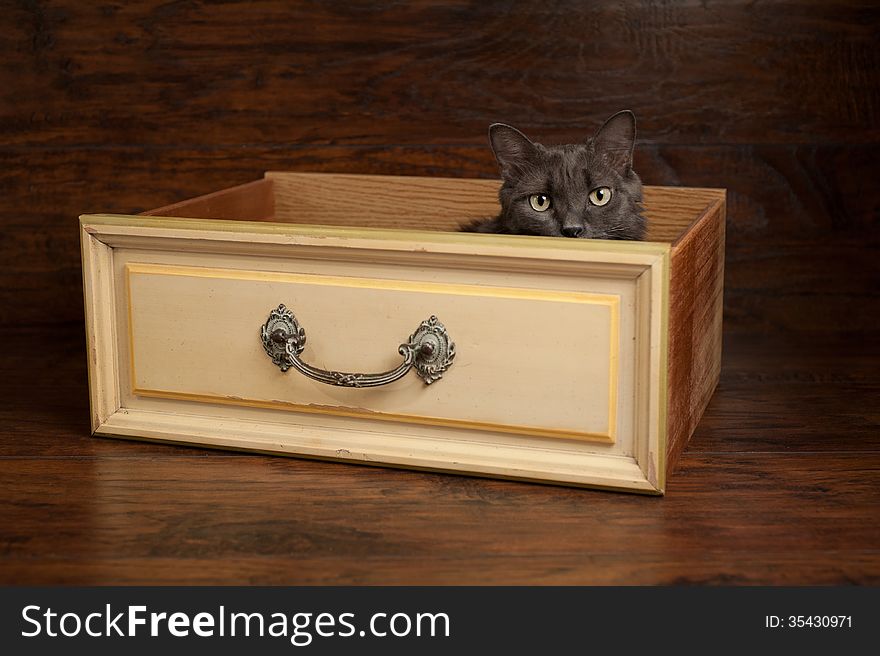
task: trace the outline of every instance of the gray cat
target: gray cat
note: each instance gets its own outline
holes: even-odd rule
[[[582,144],[547,146],[530,141],[523,133],[508,125],[496,123],[489,127],[490,144],[501,169],[503,184],[499,193],[502,210],[497,217],[476,221],[461,228],[468,232],[533,235],[599,239],[640,240],[644,238],[646,222],[641,213],[642,191],[641,181],[632,168],[632,157],[635,138],[635,116],[626,109],[610,117],[591,138]]]

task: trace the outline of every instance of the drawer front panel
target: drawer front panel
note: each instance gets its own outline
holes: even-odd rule
[[[664,489],[665,455],[669,246],[655,244],[376,230],[186,219],[100,215],[81,217],[81,228],[92,429],[96,435],[143,439],[300,456],[661,493]],[[456,346],[456,357],[442,378],[428,386],[412,371],[388,385],[360,390],[323,384],[291,368],[283,373],[264,351],[260,329],[280,303],[291,309],[307,335],[302,362],[324,370],[367,373],[385,372],[402,364],[398,349],[426,319],[436,314]]]
[[[341,276],[234,268],[131,262],[125,265],[131,387],[135,395],[278,409],[290,411],[467,428],[610,443],[615,440],[620,379],[620,296],[571,290],[536,289],[513,277],[510,286],[371,277],[364,275]],[[264,352],[258,330],[279,302],[292,309],[308,337],[301,360],[327,370],[378,372],[394,368],[403,360],[397,349],[425,319],[436,314],[457,346],[455,360],[442,379],[428,386],[413,372],[386,386],[367,389],[339,388],[312,380],[291,369],[283,374]]]

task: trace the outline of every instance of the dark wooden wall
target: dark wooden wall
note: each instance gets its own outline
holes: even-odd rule
[[[134,212],[255,178],[267,169],[309,170],[457,176],[495,176],[495,167],[484,137],[489,122],[509,121],[539,140],[560,142],[584,138],[607,114],[629,106],[639,117],[637,169],[647,183],[729,188],[726,319],[728,330],[842,329],[859,334],[877,331],[880,104],[880,13],[873,2],[585,2],[578,0],[399,2],[83,2],[61,1],[0,2],[0,189],[3,229],[0,245],[0,323],[44,321],[79,322],[82,314],[76,216],[86,211]]]

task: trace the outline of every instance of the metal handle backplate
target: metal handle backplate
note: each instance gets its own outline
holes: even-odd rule
[[[382,373],[353,373],[325,370],[310,365],[300,359],[306,340],[305,331],[299,324],[292,311],[281,303],[277,308],[271,311],[267,320],[260,330],[260,336],[264,349],[275,365],[285,372],[292,367],[308,377],[323,383],[337,386],[358,388],[375,387],[391,383],[403,377],[413,368],[426,384],[430,384],[441,378],[443,374],[451,365],[455,356],[455,345],[449,338],[443,325],[434,315],[422,322],[413,334],[397,349],[405,360],[396,368]]]

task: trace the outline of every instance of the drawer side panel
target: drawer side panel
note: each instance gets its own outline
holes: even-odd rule
[[[697,426],[714,392],[720,376],[721,362],[725,228],[725,200],[722,194],[686,235],[671,249],[670,270],[668,353],[668,384],[667,473],[671,473],[679,457]]]

